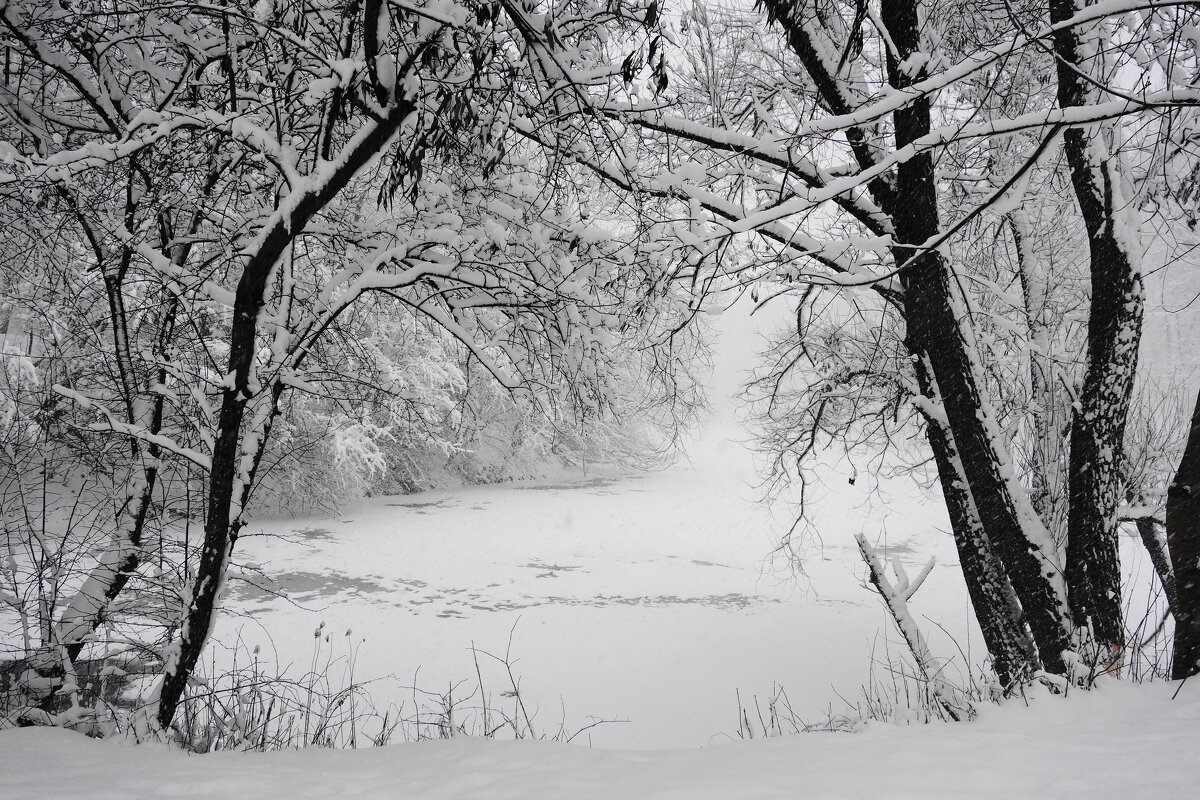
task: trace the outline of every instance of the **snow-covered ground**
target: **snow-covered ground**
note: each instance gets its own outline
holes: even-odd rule
[[[789,522],[786,508],[773,513],[758,502],[753,461],[726,407],[691,451],[691,462],[648,475],[593,472],[544,481],[373,499],[336,517],[257,522],[239,545],[240,558],[261,569],[261,576],[233,582],[212,655],[219,668],[235,658],[226,647],[236,642],[242,666],[256,646],[260,669],[298,674],[336,655],[328,671],[333,682],[369,680],[373,703],[409,714],[440,692],[470,692],[477,679],[474,648],[509,658],[537,732],[550,735],[606,719],[570,744],[465,740],[400,744],[374,751],[187,756],[179,752],[88,740],[60,729],[0,731],[0,798],[345,797],[540,798],[1009,797],[1187,797],[1200,780],[1194,743],[1200,731],[1200,686],[1151,685],[1104,684],[1098,692],[983,708],[978,721],[960,726],[871,724],[856,734],[815,733],[782,739],[737,741],[739,701],[756,715],[780,684],[797,714],[816,723],[860,700],[864,683],[890,680],[882,663],[903,653],[879,600],[867,587],[852,537],[861,531],[912,568],[935,556],[939,564],[912,603],[938,657],[981,661],[943,510],[905,481],[849,483],[845,471],[831,466],[813,504],[815,537],[801,551],[802,574],[772,552]],[[485,655],[478,660],[490,706],[505,710],[515,702],[503,665]],[[727,394],[738,362],[728,350],[750,347],[745,336],[727,342],[716,389]],[[1127,546],[1126,567],[1144,578],[1149,574],[1139,547]],[[268,584],[288,592],[288,600],[262,588]]]
[[[308,798],[392,798],[513,800],[659,800],[770,800],[774,798],[929,800],[975,798],[1121,798],[1129,800],[1195,797],[1200,769],[1194,746],[1200,727],[1200,685],[1186,685],[1173,700],[1174,686],[1106,683],[1094,692],[983,709],[981,718],[972,724],[901,727],[875,724],[856,734],[813,733],[795,737],[654,752],[615,751],[543,742],[500,742],[472,739],[413,743],[373,750],[281,752],[262,754],[219,753],[190,757],[180,752],[94,741],[61,729],[28,729],[0,732],[0,797],[108,800],[187,798],[285,800]]]

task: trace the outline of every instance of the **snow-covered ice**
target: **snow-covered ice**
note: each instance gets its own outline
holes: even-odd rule
[[[951,544],[937,506],[907,496],[903,513],[885,514],[879,498],[871,505],[865,482],[831,477],[829,512],[817,517],[822,536],[803,549],[803,575],[794,574],[786,558],[771,555],[787,522],[756,502],[749,453],[718,431],[700,446],[695,462],[660,472],[625,476],[604,474],[373,499],[338,518],[276,521],[254,527],[271,535],[243,537],[242,557],[262,567],[295,604],[243,581],[232,581],[229,614],[218,625],[219,638],[261,648],[259,658],[306,669],[312,659],[315,627],[324,622],[335,652],[355,647],[355,677],[396,676],[370,687],[376,703],[403,702],[409,685],[436,692],[476,675],[471,646],[502,656],[510,645],[524,699],[538,711],[538,728],[581,727],[593,717],[622,721],[590,730],[590,743],[601,747],[652,748],[705,745],[737,730],[737,698],[767,697],[776,683],[785,687],[795,709],[818,715],[831,704],[842,708],[834,690],[852,697],[870,676],[872,650],[883,650],[883,633],[896,640],[878,598],[866,587],[853,535],[861,531],[918,569],[932,554],[940,563],[913,605],[937,618],[982,660],[983,652],[965,633],[968,611]],[[485,671],[496,693],[508,687]],[[941,641],[942,649],[952,656],[955,645]]]

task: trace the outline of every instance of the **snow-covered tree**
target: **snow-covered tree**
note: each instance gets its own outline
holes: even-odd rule
[[[643,26],[643,12],[563,3],[549,16],[526,2],[358,2],[159,5],[100,0],[67,5],[12,1],[0,9],[0,32],[6,55],[0,200],[7,225],[32,244],[28,258],[62,294],[31,335],[55,348],[69,341],[64,374],[42,377],[73,429],[119,444],[122,494],[110,540],[59,615],[50,643],[74,660],[144,563],[151,532],[160,535],[170,486],[196,487],[204,533],[187,560],[152,716],[168,728],[212,628],[232,553],[279,433],[327,425],[344,463],[380,464],[386,438],[423,428],[432,442],[463,426],[461,404],[476,401],[467,384],[488,377],[512,397],[514,418],[546,417],[550,431],[625,411],[665,418],[694,402],[681,357],[646,348],[659,335],[683,347],[672,303],[637,218],[614,213],[605,227],[588,219],[582,208],[615,205],[562,159],[556,131],[594,81],[563,80],[565,65],[602,76],[621,70],[604,53],[605,32]],[[421,337],[449,357],[429,364],[417,351]],[[49,305],[43,286],[25,295],[35,309]],[[533,129],[553,144],[544,148],[514,130]]]
[[[761,2],[771,28],[744,23],[742,12],[695,8],[679,20],[681,68],[666,91],[653,73],[614,86],[599,108],[626,126],[624,163],[637,160],[642,174],[631,182],[602,157],[591,160],[593,170],[638,196],[659,198],[671,211],[683,266],[676,274],[702,289],[731,284],[798,296],[797,329],[779,364],[811,370],[794,416],[777,419],[775,444],[803,457],[825,435],[873,443],[903,427],[902,413],[917,412],[943,489],[970,594],[998,673],[1006,685],[1041,670],[1067,675],[1080,654],[1106,662],[1118,657],[1123,643],[1115,538],[1125,424],[1140,332],[1140,228],[1150,206],[1145,154],[1159,149],[1166,123],[1199,99],[1192,82],[1197,65],[1190,37],[1194,11],[1171,4],[947,4],[915,0]],[[1013,262],[1003,275],[977,238],[982,226],[1003,233],[1002,249]],[[1003,388],[1013,353],[1020,355],[1019,392]],[[1073,243],[1086,244],[1087,258],[1062,258]],[[1030,202],[1050,180],[1055,200]],[[1054,271],[1083,269],[1062,287]],[[1026,444],[1013,447],[1016,418]],[[987,340],[1001,329],[1011,347]],[[813,325],[824,308],[832,321]]]

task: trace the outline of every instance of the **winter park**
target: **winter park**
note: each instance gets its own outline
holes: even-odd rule
[[[636,798],[1187,798],[1200,781],[1200,274],[1200,8],[1178,0],[256,0],[0,0],[0,800],[87,798]]]

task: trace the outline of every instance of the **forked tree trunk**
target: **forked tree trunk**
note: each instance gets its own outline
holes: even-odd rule
[[[1138,358],[1143,308],[1143,288],[1133,234],[1124,222],[1130,210],[1123,196],[1117,165],[1105,141],[1102,127],[1069,128],[1063,136],[1073,187],[1087,232],[1090,252],[1091,300],[1088,329],[1086,373],[1073,420],[1070,444],[1066,577],[1073,622],[1082,634],[1116,655],[1124,645],[1118,541],[1117,509],[1121,498],[1120,474],[1124,455],[1124,434]],[[1098,90],[1087,76],[1094,60],[1080,28],[1063,28],[1054,35],[1060,107],[1071,108],[1092,102]],[[1077,0],[1049,0],[1051,21],[1057,23],[1070,18],[1081,8]]]
[[[895,583],[887,577],[883,561],[878,552],[867,541],[861,532],[856,537],[861,556],[868,567],[871,581],[888,608],[913,657],[916,666],[932,700],[939,705],[952,720],[961,721],[974,718],[975,710],[968,699],[957,688],[945,681],[942,675],[942,666],[933,655],[909,607],[908,602],[934,566],[934,559],[930,560],[918,575],[910,580],[898,559],[892,559],[892,565],[897,579]]]
[[[907,337],[914,356],[927,356],[959,458],[956,471],[965,476],[983,529],[1004,564],[1038,648],[1043,669],[1060,675],[1066,672],[1065,653],[1072,647],[1053,553],[1047,551],[1049,537],[1017,483],[982,389],[976,352],[964,328],[970,320],[959,319],[961,304],[955,294],[953,271],[940,252],[918,247],[936,236],[940,229],[935,172],[931,155],[926,151],[898,164],[896,176],[896,201],[893,217],[897,241],[903,244],[893,248],[893,258],[903,269],[900,277],[905,289]],[[923,76],[901,68],[901,63],[922,50],[918,0],[884,0],[881,6],[882,19],[895,47],[888,49],[888,79],[896,89],[905,89]],[[930,131],[930,101],[923,96],[892,115],[897,149],[903,148]]]
[[[1191,417],[1190,431],[1182,458],[1175,476],[1168,489],[1166,509],[1167,539],[1175,580],[1175,633],[1172,676],[1176,680],[1200,673],[1200,396]]]

